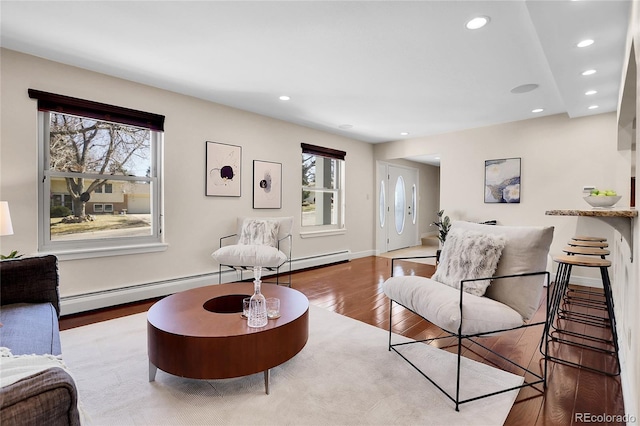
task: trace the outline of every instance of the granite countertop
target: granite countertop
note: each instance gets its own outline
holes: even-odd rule
[[[600,217],[618,217],[633,218],[638,216],[638,211],[634,208],[596,208],[592,209],[561,209],[547,210],[544,215],[567,216],[577,216]]]

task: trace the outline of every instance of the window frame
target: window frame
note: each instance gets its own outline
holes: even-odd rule
[[[336,160],[335,174],[334,178],[335,188],[310,187],[302,185],[302,179],[300,179],[301,184],[300,215],[301,215],[300,236],[304,238],[342,234],[346,233],[345,183],[346,169],[346,162],[345,160],[346,152],[302,143],[301,166],[305,154],[332,160]],[[303,225],[302,217],[303,213],[302,208],[302,195],[304,191],[309,191],[319,193],[334,193],[334,206],[336,214],[337,223],[325,225]]]
[[[52,178],[68,177],[69,173],[49,169],[49,146],[50,142],[49,129],[52,112],[79,116],[102,121],[119,122],[90,114],[73,113],[51,108],[48,103],[41,107],[41,99],[34,95],[44,94],[59,97],[64,100],[72,100],[100,106],[105,105],[36,91],[29,89],[29,96],[38,100],[38,253],[55,254],[62,260],[76,259],[163,251],[167,249],[167,245],[164,241],[163,222],[164,218],[163,193],[163,137],[162,124],[152,129],[148,126],[141,126],[150,130],[150,150],[151,160],[149,177],[117,175],[109,175],[109,181],[148,181],[150,189],[151,233],[147,236],[120,237],[85,239],[66,241],[52,241],[50,231],[50,203]],[[73,176],[91,179],[104,178],[104,175],[87,173],[74,173]],[[134,111],[118,107],[106,106],[119,111]],[[134,126],[142,127],[138,124],[122,123]]]

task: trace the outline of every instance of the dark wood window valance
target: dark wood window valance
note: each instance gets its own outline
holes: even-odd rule
[[[337,159],[341,160],[345,160],[346,152],[329,148],[322,147],[308,144],[304,143],[301,143],[302,151],[303,153],[308,154],[317,155],[325,157]]]
[[[38,110],[43,111],[49,111],[87,117],[99,120],[114,122],[133,126],[146,128],[157,131],[163,131],[165,116],[161,115],[90,101],[41,91],[32,89],[28,89],[29,97],[38,101]]]

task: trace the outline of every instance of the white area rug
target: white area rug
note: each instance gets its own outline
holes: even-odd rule
[[[216,380],[194,380],[175,377],[158,370],[155,382],[148,382],[148,368],[145,313],[69,330],[62,332],[63,358],[75,378],[87,424],[99,425],[234,425],[257,424],[290,425],[391,425],[499,425],[503,424],[517,395],[516,391],[464,404],[457,413],[453,403],[396,354],[387,350],[388,335],[386,331],[317,307],[310,306],[310,339],[303,350],[291,360],[271,371],[270,395],[265,395],[263,373],[234,379]],[[467,359],[463,366],[466,396],[493,389],[522,384],[522,378]],[[411,345],[406,348],[435,376],[454,387],[455,355],[426,345]]]

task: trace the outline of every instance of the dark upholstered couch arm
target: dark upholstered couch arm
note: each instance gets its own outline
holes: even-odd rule
[[[10,385],[0,388],[0,422],[3,426],[16,425],[80,425],[80,418],[77,403],[77,391],[73,380],[67,372],[58,367],[53,367],[30,376]]]
[[[59,282],[57,264],[57,258],[51,254],[47,256],[6,260],[0,261],[0,303],[3,305],[17,303],[41,303],[50,302],[60,316],[60,308],[58,286]]]

